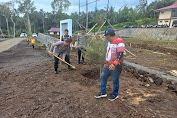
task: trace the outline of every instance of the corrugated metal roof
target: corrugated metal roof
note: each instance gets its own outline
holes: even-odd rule
[[[60,32],[60,28],[50,28],[52,29],[48,30],[50,32]]]
[[[173,9],[177,8],[177,2],[172,5],[162,8],[154,10],[155,11],[157,12],[160,11],[171,9]]]

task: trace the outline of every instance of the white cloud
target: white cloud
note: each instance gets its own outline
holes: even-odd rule
[[[127,4],[128,7],[134,7],[139,4],[139,0],[109,0],[109,7],[112,6],[115,8],[115,12],[116,11],[120,8],[126,4]],[[50,12],[52,11],[51,4],[51,2],[54,0],[31,0],[34,1],[34,4],[39,12],[40,9],[43,9],[45,11]],[[70,14],[75,12],[79,12],[79,0],[68,0],[71,2],[71,6],[69,7],[68,11],[67,11],[64,13]],[[97,3],[98,9],[103,9],[107,8],[107,4],[108,0],[99,0]],[[95,10],[95,5],[97,4],[93,3],[91,4],[89,4],[89,11],[91,11]],[[87,4],[86,3],[86,0],[80,0],[80,4],[81,6]],[[86,6],[82,7],[81,7],[81,11],[86,11]],[[156,0],[148,0],[148,4],[149,4],[154,1]],[[11,1],[9,0],[0,0],[1,3],[1,1],[6,2]],[[89,3],[94,1],[96,0],[88,0]]]
[[[39,3],[35,3],[35,5],[38,11],[41,9],[45,10],[43,11],[51,12],[52,10],[51,6],[49,5]]]
[[[70,6],[68,10],[69,11],[64,12],[68,14],[74,13],[79,11],[79,7],[77,6]]]

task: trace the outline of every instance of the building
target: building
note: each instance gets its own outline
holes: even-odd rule
[[[154,10],[155,12],[159,12],[158,23],[158,25],[167,25],[171,28],[173,26],[177,26],[177,2],[173,4],[173,5],[158,9]]]
[[[60,35],[60,28],[50,28],[52,29],[48,30],[49,34],[52,35]]]

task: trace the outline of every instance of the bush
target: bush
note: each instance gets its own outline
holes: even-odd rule
[[[86,48],[85,54],[84,52],[85,56],[85,57],[88,61],[89,62],[93,63],[99,66],[100,66],[104,65],[105,61],[106,51],[106,42],[105,40],[101,40],[101,39],[97,37],[97,38],[92,40],[92,38],[89,38],[88,44],[90,45],[88,47],[84,47],[85,50]],[[89,41],[93,40],[92,41],[92,42]]]

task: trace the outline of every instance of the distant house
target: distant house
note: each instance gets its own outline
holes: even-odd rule
[[[60,28],[50,28],[52,29],[48,30],[49,34],[52,35],[60,35]]]
[[[159,12],[158,23],[158,25],[167,25],[171,28],[173,26],[177,25],[177,2],[173,4],[173,5],[158,9],[154,10],[155,12]]]

